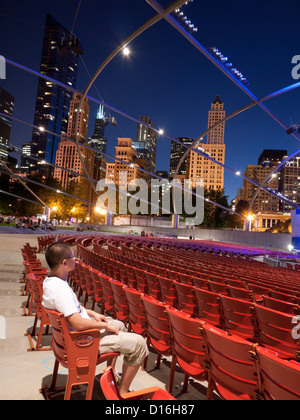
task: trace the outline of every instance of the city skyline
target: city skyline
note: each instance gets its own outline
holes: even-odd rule
[[[90,94],[99,99],[98,93],[109,104],[137,118],[141,115],[149,115],[157,128],[163,128],[166,134],[174,138],[183,137],[197,138],[207,127],[207,112],[216,95],[220,95],[228,114],[251,101],[186,40],[166,22],[160,22],[147,31],[130,45],[131,53],[129,57],[118,56],[112,61],[96,83],[97,89],[92,88]],[[215,46],[230,57],[235,66],[243,72],[251,83],[249,88],[258,98],[296,82],[292,77],[292,58],[298,54],[296,23],[290,17],[291,13],[295,14],[299,7],[296,1],[274,3],[267,1],[262,5],[255,0],[250,10],[246,5],[235,6],[233,1],[224,5],[218,0],[214,9],[208,4],[204,5],[195,0],[184,8],[186,13],[199,29],[194,37],[207,48]],[[146,2],[131,0],[129,10],[127,1],[112,0],[109,4],[98,5],[82,2],[74,29],[82,43],[85,51],[79,70],[77,89],[84,90],[89,80],[85,67],[93,74],[102,62],[124,39],[156,13]],[[39,71],[45,16],[50,12],[58,22],[71,29],[78,6],[72,2],[66,0],[62,5],[56,1],[44,5],[32,0],[26,7],[21,1],[12,1],[4,11],[0,10],[1,30],[0,55]],[[254,108],[226,123],[225,140],[227,148],[225,164],[243,174],[248,164],[254,163],[263,149],[288,149],[289,154],[299,149],[299,143],[259,108]],[[7,65],[7,79],[1,80],[0,85],[16,98],[14,116],[33,124],[35,98],[38,79]],[[286,125],[298,122],[300,109],[297,90],[266,103]],[[135,138],[136,123],[114,114],[118,122],[118,127],[107,127],[108,153],[113,156],[118,137]],[[168,170],[171,144],[170,140],[158,136],[156,170]],[[11,143],[20,147],[22,143],[30,141],[29,129],[13,122]],[[225,171],[225,193],[231,200],[242,183],[242,179]],[[91,107],[88,136],[92,135],[97,108],[94,103]],[[19,39],[23,39],[24,47],[20,48]],[[162,5],[167,6],[170,1],[161,1]]]

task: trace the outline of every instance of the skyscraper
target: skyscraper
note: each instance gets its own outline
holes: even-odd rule
[[[41,78],[39,79],[34,120],[34,124],[41,129],[34,129],[32,136],[32,155],[53,164],[55,163],[56,153],[60,139],[53,134],[49,134],[42,130],[48,130],[59,135],[67,135],[68,115],[72,93],[65,88]],[[56,21],[51,15],[47,15],[45,29],[42,53],[40,72],[49,77],[71,87],[75,88],[78,68],[78,60],[83,51],[77,38],[61,24]],[[36,162],[32,167],[37,168]]]
[[[89,145],[95,149],[97,149],[101,152],[105,153],[106,153],[107,145],[107,140],[105,137],[105,128],[107,124],[104,109],[105,108],[101,105],[100,104],[97,114],[95,122],[94,132],[93,136],[89,137],[88,142]]]
[[[187,178],[192,180],[195,187],[197,180],[202,179],[204,182],[204,187],[208,189],[213,189],[215,190],[224,188],[224,168],[208,159],[210,157],[219,162],[225,165],[225,146],[224,142],[225,128],[225,124],[221,123],[218,127],[212,130],[207,137],[207,144],[203,143],[199,143],[198,150],[206,154],[208,158],[195,152],[191,152],[188,156],[187,163]],[[209,111],[208,128],[212,127],[216,123],[226,117],[225,116],[224,105],[218,95],[215,100],[211,105],[211,110]]]
[[[137,125],[137,129],[136,142],[133,143],[133,147],[137,152],[139,157],[146,160],[149,164],[148,169],[151,173],[155,173],[156,156],[157,140],[157,135],[156,131],[155,131],[150,128],[152,126],[154,126],[151,120],[150,116],[141,116],[140,119],[143,123],[147,124],[149,127],[147,127],[142,124],[138,123]]]
[[[8,148],[10,139],[11,127],[11,120],[9,117],[13,114],[15,98],[5,90],[0,87],[0,112],[8,117],[1,116],[0,117],[0,157],[6,164],[8,159]]]
[[[170,165],[169,171],[170,177],[174,177],[176,170],[180,160],[187,149],[185,147],[174,141],[172,141],[171,144]],[[178,171],[179,178],[181,177],[185,178],[187,173],[187,157],[186,157]],[[182,137],[177,139],[188,146],[191,146],[194,141],[194,140],[188,137]]]
[[[67,132],[68,138],[75,140],[76,138],[76,133],[78,133],[79,143],[86,143],[87,131],[88,127],[89,109],[88,101],[85,97],[82,108],[77,127],[76,122],[77,110],[82,97],[80,94],[74,93],[73,98],[70,104],[70,108]],[[59,143],[59,147],[56,153],[55,165],[74,171],[78,173],[83,173],[83,169],[79,154],[75,143],[65,139],[62,139]],[[71,180],[75,180],[80,184],[85,186],[84,192],[90,200],[90,189],[88,181],[81,177],[74,175],[70,172],[55,167],[54,174],[54,178],[59,181],[64,189],[67,189]],[[79,146],[85,165],[89,171],[89,175],[93,178],[94,152],[81,146]]]

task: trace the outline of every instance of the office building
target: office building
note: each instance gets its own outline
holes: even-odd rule
[[[155,173],[156,156],[157,140],[157,132],[150,128],[155,126],[151,120],[150,116],[140,116],[140,120],[144,123],[148,125],[149,127],[143,125],[139,123],[137,125],[137,129],[136,142],[133,143],[133,148],[137,151],[138,155],[141,159],[145,159],[148,163],[147,170],[152,173]]]
[[[95,156],[95,152],[82,146],[82,144],[86,144],[87,133],[89,114],[89,107],[87,99],[84,100],[80,116],[78,120],[78,124],[76,127],[76,118],[78,106],[82,96],[78,94],[74,93],[73,98],[70,104],[70,110],[67,131],[68,138],[75,140],[77,132],[79,143],[79,148],[82,156],[83,162],[88,171],[89,176],[93,179],[93,173]],[[73,141],[62,139],[59,144],[59,148],[56,154],[56,158],[55,165],[86,176],[78,151],[76,143]],[[70,182],[75,181],[80,187],[82,198],[88,201],[92,201],[92,188],[88,179],[59,168],[55,168],[54,173],[54,178],[58,180],[64,189],[68,189]]]
[[[118,138],[118,145],[116,148],[116,152],[115,157],[124,162],[117,161],[117,160],[113,163],[107,163],[106,180],[113,181],[117,186],[121,181],[120,176],[120,172],[126,172],[127,178],[127,184],[136,179],[143,179],[147,181],[148,177],[147,173],[140,170],[140,169],[146,169],[149,163],[144,159],[139,157],[136,151],[133,147],[133,143],[132,139],[128,138]]]
[[[0,86],[0,112],[6,116],[0,116],[0,158],[4,163],[8,163],[8,148],[10,141],[10,137],[12,124],[12,120],[8,117],[13,115],[14,105],[15,99],[12,95],[2,88]]]
[[[224,165],[225,163],[225,155],[226,147],[224,143],[225,129],[225,124],[222,123],[208,134],[207,139],[207,144],[201,142],[198,146],[198,150],[205,154],[204,156],[192,151],[188,156],[187,163],[187,173],[186,178],[191,180],[194,187],[198,180],[202,179],[204,182],[204,187],[208,189],[213,189],[215,190],[224,188],[224,168],[210,160],[208,157],[212,158]],[[211,110],[209,111],[208,128],[212,127],[217,122],[225,118],[225,114],[224,105],[218,95],[215,100],[211,105]]]
[[[32,136],[32,153],[34,157],[41,159],[53,164],[55,163],[56,153],[60,140],[55,134],[66,136],[68,124],[68,114],[72,97],[72,92],[63,87],[39,77],[34,120],[34,124],[38,129],[34,128]],[[46,20],[42,52],[40,72],[41,73],[70,87],[75,88],[76,84],[79,56],[83,54],[82,49],[78,40],[74,35],[61,24],[54,19],[51,15],[47,15]],[[33,161],[33,169],[38,168],[41,172],[50,166],[39,166]],[[52,134],[48,134],[45,130],[49,130]]]

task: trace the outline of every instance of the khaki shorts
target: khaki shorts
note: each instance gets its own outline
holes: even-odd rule
[[[108,353],[117,352],[121,353],[124,357],[124,364],[128,366],[136,366],[141,364],[148,355],[149,353],[147,346],[146,341],[143,337],[137,334],[133,333],[128,333],[126,328],[124,324],[120,321],[107,318],[108,322],[113,324],[120,330],[118,335],[113,334],[109,332],[101,332],[100,349],[100,354]]]

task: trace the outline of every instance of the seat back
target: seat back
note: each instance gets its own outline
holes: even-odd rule
[[[132,329],[135,333],[140,334],[144,336],[146,335],[145,316],[145,312],[144,307],[141,300],[142,293],[132,288],[125,286],[124,291],[127,298],[129,313],[129,324]]]
[[[178,299],[177,308],[189,314],[190,315],[195,315],[197,311],[196,310],[195,295],[194,288],[192,285],[184,284],[174,281],[174,283],[176,290]]]
[[[265,400],[300,400],[300,364],[294,361],[290,361],[281,359],[267,349],[257,346],[256,351],[258,361],[259,375],[260,373],[262,388],[262,395]]]
[[[121,395],[119,391],[119,388],[116,382],[113,370],[110,366],[104,370],[104,372],[100,379],[100,383],[102,391],[107,401],[108,400],[124,400]]]
[[[158,281],[160,286],[161,294],[161,300],[166,304],[175,307],[177,306],[178,296],[177,298],[177,293],[175,288],[174,281],[169,279],[165,277],[161,277],[159,274],[158,279]]]
[[[219,300],[221,305],[224,327],[230,334],[235,334],[245,339],[252,340],[254,339],[254,330],[253,313],[251,310],[253,307],[252,303],[244,300],[229,297],[220,295]]]
[[[204,337],[207,348],[207,364],[209,371],[208,399],[210,399],[214,389],[223,399],[229,400],[234,399],[255,399],[255,394],[258,388],[256,363],[250,356],[250,352],[254,351],[254,345],[247,341],[237,336],[229,336],[226,332],[219,329],[208,324],[203,324],[204,333]]]
[[[114,301],[113,294],[110,282],[110,278],[109,276],[102,273],[100,273],[99,278],[101,283],[103,294],[104,305],[105,309],[108,313],[113,315],[114,313]]]
[[[300,313],[300,309],[298,305],[296,304],[291,303],[272,298],[268,296],[263,296],[263,303],[265,307],[281,312],[288,314],[296,315]]]
[[[198,316],[199,318],[212,324],[213,325],[220,325],[220,312],[218,300],[218,294],[194,287],[195,295],[198,311]]]
[[[158,353],[165,355],[171,355],[170,340],[170,331],[169,322],[166,311],[166,305],[150,296],[142,295],[141,298],[145,310],[147,322],[147,334],[149,338],[152,345]]]
[[[148,289],[148,294],[152,296],[152,297],[156,299],[161,300],[161,292],[160,287],[158,281],[158,275],[155,273],[145,272]]]
[[[37,279],[36,275],[34,273],[30,273],[29,275],[28,273],[28,281],[30,282],[32,294],[33,294],[33,307],[35,310],[38,318],[39,320],[44,312],[44,309],[42,305],[43,296],[42,285],[43,281],[46,276],[46,275],[41,279]]]
[[[126,296],[124,290],[124,284],[116,280],[110,279],[109,282],[110,282],[113,294],[115,314],[118,319],[119,320],[126,324],[127,324],[129,318],[128,317],[129,310],[128,309],[128,304]]]
[[[266,308],[257,304],[253,304],[253,310],[255,325],[255,335],[258,343],[263,346],[277,352],[281,358],[291,358],[296,359],[299,348],[298,343],[292,336],[292,331],[294,326],[293,321],[293,315],[285,314],[281,312]]]
[[[201,332],[203,323],[201,320],[192,318],[183,312],[169,307],[166,308],[170,324],[172,343],[172,347],[173,355],[175,355],[179,365],[186,374],[200,380],[203,380],[205,369],[205,345],[203,340],[203,336]]]

